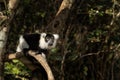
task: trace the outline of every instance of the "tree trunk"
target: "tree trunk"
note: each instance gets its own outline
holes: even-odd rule
[[[0,80],[4,80],[4,56],[5,48],[6,44],[9,31],[10,27],[10,25],[14,17],[14,13],[12,13],[16,11],[14,11],[15,9],[9,7],[11,6],[8,6],[8,10],[9,9],[13,11],[10,15],[8,20],[8,18],[6,19],[7,21],[2,25],[7,25],[2,27],[1,26],[0,33]],[[19,4],[17,3],[12,4],[13,8],[15,6],[16,9],[16,4]],[[14,0],[10,0],[9,0],[9,4],[10,4],[12,3],[10,2]],[[15,0],[17,2],[19,1],[17,0]],[[1,21],[0,20],[0,22],[1,22]]]
[[[65,29],[69,28],[66,26],[66,22],[68,18],[70,11],[75,0],[63,0],[61,5],[57,13],[55,18],[48,26],[48,28],[51,27],[53,28],[47,30],[49,30],[55,32],[53,33],[57,33],[60,34],[61,38],[64,36],[68,37],[67,36],[67,32],[63,33],[64,30],[65,32]],[[62,41],[61,44],[62,42],[62,46],[65,46],[63,47],[62,48],[63,53],[62,51],[63,56],[63,60],[61,62],[61,74],[60,77],[61,75],[61,80],[64,80],[65,75],[64,74],[64,63],[67,50],[68,49],[64,47],[66,46],[65,45],[67,41],[64,40],[66,39],[60,41]]]
[[[72,4],[73,4],[75,0],[63,0],[59,9],[57,13],[56,14],[55,18],[51,23],[50,21],[50,25],[49,23],[47,28],[51,27],[50,28],[52,29],[48,29],[46,30],[54,31],[54,33],[58,33],[60,34],[63,30],[66,24],[66,21],[69,15],[70,9],[71,11]],[[56,31],[57,32],[55,32],[55,31]]]
[[[4,69],[4,64],[3,60],[4,56],[5,46],[7,38],[6,31],[7,33],[6,28],[5,26],[0,32],[0,80],[4,80],[4,73],[3,75],[4,71],[3,73]]]

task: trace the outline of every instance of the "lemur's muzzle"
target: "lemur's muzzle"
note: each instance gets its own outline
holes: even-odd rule
[[[53,44],[54,43],[49,43],[49,46],[52,46]]]

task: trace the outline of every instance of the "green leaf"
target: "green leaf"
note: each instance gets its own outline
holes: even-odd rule
[[[12,70],[14,74],[19,74],[20,72],[20,70],[16,67],[15,66]]]
[[[46,14],[44,11],[42,14],[41,12],[41,17],[43,17],[44,18]]]
[[[88,76],[87,75],[88,67],[86,65],[84,68],[84,73],[83,71],[84,75]]]
[[[52,55],[54,53],[56,53],[58,52],[58,48],[52,48],[51,51]]]
[[[74,55],[69,56],[69,60],[72,61],[76,60],[78,58],[78,54],[72,54]]]
[[[20,61],[16,60],[13,60],[13,63],[18,63]]]

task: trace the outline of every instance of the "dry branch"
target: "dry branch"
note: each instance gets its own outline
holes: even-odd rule
[[[71,9],[72,3],[73,5],[74,0],[63,0],[63,1],[56,15],[56,16],[60,14],[61,11],[67,8],[67,9]]]
[[[7,16],[3,15],[2,11],[1,13],[0,11],[0,25],[5,21],[7,20]]]
[[[36,54],[35,52],[31,51],[27,52],[29,53],[29,55],[33,56],[43,67],[45,70],[48,76],[48,80],[55,80],[51,70],[46,60],[41,54],[37,55]]]
[[[26,67],[32,71],[36,69],[37,68],[39,68],[31,62],[24,54],[25,53],[19,52],[15,52],[17,53],[12,53],[8,54],[5,56],[5,60],[3,61],[8,61],[13,59],[17,59],[21,61]]]

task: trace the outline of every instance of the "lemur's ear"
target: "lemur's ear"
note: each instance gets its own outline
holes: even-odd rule
[[[46,33],[41,33],[41,37],[44,37],[45,39]]]
[[[55,39],[59,39],[59,35],[57,34],[53,34]]]

